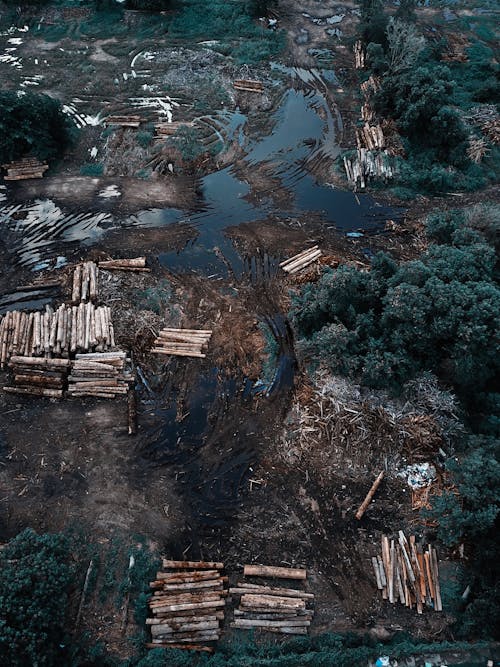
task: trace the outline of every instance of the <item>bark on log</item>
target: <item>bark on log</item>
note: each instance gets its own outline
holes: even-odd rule
[[[190,610],[220,608],[225,606],[225,600],[215,600],[211,601],[194,603],[187,603],[167,605],[163,607],[159,607],[155,609],[155,613],[161,613],[162,610],[167,611],[173,611],[182,612]]]
[[[19,364],[28,366],[52,367],[57,368],[67,368],[71,363],[69,359],[48,359],[37,357],[23,356],[15,355],[11,357],[9,365],[14,365]]]
[[[238,583],[236,587],[229,588],[229,592],[241,594],[254,592],[271,595],[276,595],[284,597],[288,597],[308,599],[314,599],[314,594],[294,589],[273,587],[244,583]]]
[[[303,569],[255,565],[244,565],[244,576],[254,576],[275,578],[290,579],[305,580],[307,577],[307,570]]]
[[[199,616],[195,615],[187,616],[158,617],[146,618],[146,625],[154,625],[178,623],[190,623],[206,621],[224,620],[224,612],[217,612],[212,614],[203,614]]]
[[[170,573],[160,572],[157,573],[157,580],[163,583],[190,583],[200,581],[220,578],[220,572],[214,568],[210,570],[197,570],[191,571]]]
[[[151,635],[154,637],[182,632],[214,630],[219,628],[219,620],[184,623],[175,622],[173,620],[168,623],[164,623],[151,626]]]
[[[260,595],[254,595],[249,593],[241,596],[241,607],[254,607],[276,609],[288,608],[291,609],[305,609],[305,601],[301,599],[283,597]]]
[[[384,471],[381,471],[377,478],[373,483],[365,499],[358,509],[355,515],[356,519],[360,520],[366,511],[384,476]]]
[[[63,388],[63,382],[62,378],[58,378],[47,376],[38,376],[19,374],[14,374],[14,382],[19,385],[27,385],[44,386],[48,388]]]
[[[51,389],[39,387],[14,387],[4,386],[3,389],[6,393],[21,394],[39,396],[53,398],[62,398],[63,393],[62,390]]]
[[[165,584],[160,587],[163,592],[173,592],[177,591],[180,592],[194,590],[192,591],[209,590],[223,590],[223,582],[220,580],[207,580],[209,581],[194,582],[190,583],[176,584]]]
[[[296,619],[274,620],[269,620],[247,619],[239,618],[231,624],[231,627],[238,627],[242,628],[258,627],[266,628],[271,627],[310,627],[311,621],[307,619]]]
[[[155,649],[163,646],[169,648],[180,650],[191,650],[200,652],[213,653],[215,648],[211,647],[192,644],[164,644],[160,641],[153,643],[146,643],[145,647],[149,649]]]
[[[224,568],[224,564],[219,562],[201,561],[179,561],[175,560],[163,559],[163,568],[168,569],[177,569],[184,570],[182,569],[205,570],[221,570]]]

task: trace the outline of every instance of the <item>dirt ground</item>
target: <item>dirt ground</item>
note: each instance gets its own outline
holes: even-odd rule
[[[370,436],[358,449],[342,444],[335,451],[324,434],[318,433],[314,450],[295,453],[293,407],[314,403],[310,379],[295,359],[293,335],[284,323],[292,294],[304,281],[318,278],[318,266],[292,279],[279,270],[279,262],[315,242],[322,245],[324,266],[348,262],[367,268],[371,254],[383,249],[400,259],[414,258],[426,247],[421,214],[446,202],[422,201],[398,223],[387,219],[384,229],[352,239],[327,224],[322,213],[312,212],[229,225],[223,232],[242,260],[244,269],[240,276],[230,270],[211,279],[195,270],[171,271],[161,257],[191,247],[194,260],[200,231],[189,217],[164,226],[110,225],[94,240],[60,246],[69,266],[36,275],[66,280],[62,299],[68,299],[71,265],[81,260],[146,255],[151,274],[100,273],[100,299],[111,307],[118,347],[129,350],[141,373],[138,383],[139,431],[136,437],[127,436],[126,404],[119,400],[38,400],[0,393],[0,542],[6,541],[27,525],[44,532],[80,525],[98,543],[108,546],[117,534],[127,543],[142,534],[152,550],[175,557],[223,560],[232,580],[245,562],[307,566],[309,587],[316,595],[313,631],[369,631],[382,639],[401,627],[424,639],[445,638],[451,618],[447,614],[417,613],[383,603],[377,593],[369,558],[377,553],[380,535],[404,529],[424,535],[426,528],[416,522],[408,487],[394,472],[409,444],[400,438],[392,449]],[[8,188],[12,204],[50,197],[58,206],[132,216],[149,207],[190,209],[201,202],[194,175],[140,177],[151,150],[122,152],[89,124],[73,150],[50,177]],[[42,34],[31,40],[23,35],[23,70],[13,68],[9,86],[18,86],[36,71],[35,59],[46,58],[51,64],[39,89],[61,95],[81,116],[123,111],[127,101],[140,94],[141,84],[129,74],[133,59],[156,48],[154,40],[124,44],[118,39],[89,39],[84,35],[52,41]],[[351,84],[356,83],[349,43],[357,22],[355,3],[291,1],[280,5],[279,24],[289,35],[283,63],[294,68],[321,68],[327,48],[339,82],[326,91],[326,98],[343,119],[338,145],[352,146],[357,103]],[[149,68],[147,85],[160,85],[169,58],[168,89],[174,115],[186,121],[193,117],[192,101],[187,98],[186,76],[196,76],[202,99],[214,102],[216,93],[233,112],[237,102],[248,111],[249,134],[266,131],[265,109],[275,109],[283,87],[258,104],[248,97],[236,98],[230,82],[239,71],[219,54],[173,45],[156,61],[146,61],[136,71]],[[290,195],[265,164],[253,169],[242,161],[248,137],[239,142],[227,135],[224,149],[205,171],[234,164],[250,188],[249,201],[270,193],[276,207],[288,209]],[[149,353],[156,334],[163,325],[214,329],[206,359],[162,359]],[[125,635],[113,606],[94,597],[89,601],[84,626],[120,655],[130,654],[129,638],[136,633],[131,610]],[[1,294],[34,279],[30,268],[17,263],[8,235],[0,236]],[[275,391],[264,369],[272,361],[267,349],[272,326],[280,332],[275,342],[290,371]],[[381,465],[391,471],[362,522],[353,516]],[[104,176],[83,176],[77,169],[94,145],[105,166]],[[59,78],[75,52],[81,54],[80,79]],[[335,182],[331,159],[312,167],[315,178]],[[10,379],[2,372],[1,387]],[[266,74],[257,68],[247,75]]]

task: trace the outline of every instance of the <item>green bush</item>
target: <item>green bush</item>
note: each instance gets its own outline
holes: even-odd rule
[[[39,535],[28,529],[9,542],[0,552],[0,663],[12,667],[25,667],[29,665],[48,667],[66,664],[65,655],[68,598],[74,573],[69,561],[69,541],[63,534]]]
[[[18,93],[10,91],[0,91],[0,162],[7,162],[18,159],[29,154],[37,157],[42,160],[52,160],[59,156],[72,139],[76,130],[71,120],[62,112],[61,105],[58,101],[46,95],[30,93]]]

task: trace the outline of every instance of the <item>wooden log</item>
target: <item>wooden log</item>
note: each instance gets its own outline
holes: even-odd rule
[[[155,618],[162,619],[174,619],[181,617],[193,617],[197,619],[218,614],[224,614],[224,610],[220,609],[210,608],[203,609],[195,609],[183,610],[182,612],[176,611],[164,611],[156,609],[154,615]]]
[[[179,591],[179,592],[183,591],[196,590],[196,591],[203,590],[223,590],[223,580],[218,580],[220,581],[215,580],[211,581],[209,580],[205,581],[189,583],[164,585],[161,587],[163,591]]]
[[[110,351],[106,352],[84,353],[78,353],[75,357],[76,361],[81,359],[91,361],[104,363],[112,365],[123,365],[126,358],[126,353],[119,351]]]
[[[442,603],[440,590],[439,573],[437,554],[436,550],[429,545],[431,571],[435,592],[435,610],[441,613],[442,609]]]
[[[224,564],[219,562],[203,561],[179,561],[175,560],[163,559],[162,563],[163,569],[177,569],[182,570],[186,569],[201,570],[221,570],[224,568]]]
[[[80,302],[81,292],[81,288],[82,268],[81,264],[77,264],[73,272],[72,297],[72,301],[75,305]]]
[[[215,569],[209,570],[202,570],[182,571],[173,573],[159,572],[157,574],[157,581],[164,583],[189,583],[213,579],[221,579],[220,571]]]
[[[19,385],[25,385],[44,386],[48,388],[63,388],[63,382],[62,378],[49,377],[45,376],[38,376],[19,374],[14,374],[14,382]]]
[[[311,620],[314,614],[312,610],[296,610],[296,612],[282,612],[278,611],[256,612],[252,610],[246,610],[234,609],[234,615],[235,619],[242,618],[260,620],[285,620],[289,619],[302,618]]]
[[[116,394],[113,394],[101,392],[86,392],[68,391],[68,396],[75,398],[95,398],[114,399],[116,396]]]
[[[168,623],[165,622],[161,624],[151,626],[151,633],[153,637],[156,637],[164,635],[171,635],[180,632],[211,630],[218,629],[219,627],[219,623],[218,619],[213,621],[202,621],[198,622],[182,623],[171,621]]]
[[[396,560],[395,551],[395,544],[394,540],[391,540],[389,552],[388,592],[390,602],[394,604],[396,600],[395,591],[395,558]]]
[[[313,252],[320,248],[318,247],[320,246],[316,245],[303,251],[295,255],[290,258],[283,261],[278,265],[282,268],[284,267],[284,266],[294,262]]]
[[[210,600],[205,602],[189,603],[185,603],[166,605],[164,607],[160,607],[156,608],[155,613],[161,613],[162,610],[167,611],[173,611],[182,612],[190,610],[199,609],[211,609],[220,608],[225,606],[225,600]]]
[[[145,646],[148,649],[155,649],[163,647],[168,648],[179,650],[189,650],[201,652],[211,653],[215,652],[213,647],[204,646],[193,644],[171,644],[163,643],[160,641],[156,642],[146,643]]]
[[[153,348],[151,353],[164,355],[169,356],[181,356],[197,358],[206,358],[206,354],[201,353],[184,351],[180,350],[161,348]]]
[[[174,328],[164,327],[161,331],[168,332],[178,333],[181,332],[185,333],[206,334],[212,334],[213,330],[194,329],[184,328]]]
[[[169,618],[162,617],[146,618],[146,625],[159,625],[165,623],[189,623],[201,621],[209,621],[224,620],[224,612],[222,611],[211,614],[209,613],[198,616],[173,616]]]
[[[137,257],[139,258],[123,259],[105,260],[99,262],[99,267],[102,268],[131,267],[136,268],[146,268],[146,257]]]
[[[173,604],[192,603],[214,601],[220,600],[222,597],[220,592],[216,591],[204,591],[200,592],[176,593],[169,594],[163,592],[158,596],[154,596],[148,600],[148,606],[153,612],[155,608],[162,607]]]
[[[91,262],[89,268],[89,296],[90,300],[95,301],[97,298],[98,286],[97,288],[98,282],[98,270],[97,265],[93,262]]]
[[[396,585],[397,591],[401,604],[405,604],[405,594],[403,586],[401,577],[400,564],[397,551],[396,552],[395,571]]]
[[[296,568],[290,568],[270,566],[256,565],[244,565],[244,576],[253,576],[275,578],[305,580],[307,577],[307,570]]]
[[[381,591],[383,590],[383,586],[378,565],[378,561],[376,557],[372,557],[371,559],[374,572],[378,589]]]
[[[382,585],[382,595],[383,599],[388,599],[387,586],[387,579],[383,562],[381,557],[377,555],[377,563],[381,581]]]
[[[432,576],[430,561],[430,555],[429,551],[424,553],[424,559],[429,589],[431,600],[435,601],[436,596],[435,593],[435,589],[433,581]]]
[[[231,627],[247,628],[256,627],[264,628],[273,627],[310,627],[311,621],[307,619],[297,619],[275,620],[265,620],[251,619],[237,618],[231,625]]]
[[[153,644],[157,641],[156,647],[159,645],[169,644],[176,645],[180,643],[192,644],[194,642],[204,642],[217,641],[220,636],[220,631],[213,630],[202,633],[190,633],[178,634],[170,638],[168,636],[152,640]]]
[[[44,397],[55,398],[62,398],[63,393],[62,390],[52,389],[40,387],[14,387],[4,386],[3,389],[6,393],[21,394],[31,395]]]
[[[81,287],[81,301],[85,302],[88,300],[89,286],[89,266],[88,262],[84,262],[82,270]]]
[[[298,259],[291,262],[283,267],[284,272],[292,273],[306,266],[314,261],[322,255],[322,251],[318,249],[311,252]]]
[[[249,593],[242,595],[240,604],[241,608],[248,607],[252,607],[276,609],[286,608],[293,609],[305,609],[305,601],[301,599],[275,596],[259,595]]]
[[[358,509],[355,515],[356,519],[360,520],[366,511],[382,480],[384,476],[384,471],[381,471],[372,485],[369,491],[364,500]]]
[[[238,584],[238,586],[229,588],[229,592],[233,594],[237,594],[258,593],[270,595],[275,595],[283,597],[288,597],[306,599],[314,599],[314,594],[293,589],[281,588],[276,588],[264,586],[252,585],[252,584],[244,586],[242,584]]]
[[[46,359],[38,357],[24,356],[15,355],[11,357],[9,365],[21,364],[27,366],[34,366],[58,368],[67,368],[71,363],[69,359],[48,358]]]

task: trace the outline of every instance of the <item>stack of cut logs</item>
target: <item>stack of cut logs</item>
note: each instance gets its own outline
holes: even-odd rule
[[[202,351],[208,346],[213,330],[178,329],[172,328],[163,328],[155,341],[152,352],[156,354],[194,357],[205,358],[206,354]]]
[[[163,559],[163,570],[157,573],[156,581],[149,583],[154,592],[148,603],[153,616],[145,621],[151,627],[152,641],[147,648],[167,647],[210,652],[214,649],[205,644],[219,640],[221,630],[220,623],[224,617],[225,597],[227,593],[223,588],[228,579],[220,574],[224,564],[218,562],[176,561]]]
[[[162,122],[156,124],[155,127],[156,134],[155,135],[155,140],[161,140],[173,135],[180,129],[184,127],[194,127],[194,122]]]
[[[307,634],[313,614],[312,610],[307,608],[307,602],[314,601],[314,594],[287,587],[274,587],[266,585],[241,582],[228,590],[232,594],[241,596],[239,608],[234,611],[234,620],[230,627],[249,630],[257,628],[264,631],[283,634]],[[244,576],[261,577],[291,580],[306,580],[307,572],[303,569],[265,566],[245,565],[244,570]]]
[[[366,148],[370,150],[382,149],[385,145],[385,138],[380,124],[371,126],[366,122],[362,128],[356,128],[356,136],[358,148]]]
[[[415,542],[415,537],[411,535],[408,542],[403,531],[399,531],[397,540],[382,536],[381,556],[373,557],[372,562],[378,588],[381,592],[383,599],[388,599],[392,604],[398,601],[410,608],[416,607],[417,612],[421,614],[425,605],[437,611],[442,611],[442,604],[440,591],[438,561],[436,551],[430,544],[425,552]]]
[[[106,126],[110,126],[115,125],[123,127],[127,127],[138,128],[143,120],[141,116],[135,115],[110,115],[104,120],[103,124]]]
[[[75,304],[88,301],[96,301],[98,297],[98,267],[94,262],[90,261],[82,264],[78,264],[75,268],[73,273],[72,300]]]
[[[48,304],[44,312],[38,311],[29,313],[22,311],[8,311],[0,322],[0,367],[4,368],[7,361],[12,355],[33,356],[66,356],[79,350],[84,351],[94,350],[103,351],[115,346],[113,325],[111,319],[110,308],[106,306],[96,307],[91,303],[81,302],[78,307],[62,304],[55,312]]]
[[[355,69],[363,69],[365,65],[365,54],[362,42],[363,41],[359,40],[354,43]]]
[[[389,161],[387,151],[383,151],[376,153],[363,148],[357,150],[357,156],[353,158],[347,158],[345,155],[343,159],[347,178],[350,183],[363,189],[365,188],[369,179],[376,177],[382,178],[388,180],[394,177],[394,170]]]
[[[262,93],[264,89],[262,82],[254,80],[245,80],[235,80],[233,83],[234,88],[237,90],[256,93]]]
[[[287,260],[281,262],[279,266],[286,272],[290,274],[297,273],[319,259],[322,254],[322,252],[316,244],[315,246],[296,255]]]
[[[116,270],[122,271],[143,272],[150,272],[150,269],[146,267],[146,257],[137,257],[139,258],[125,259],[116,259],[100,261],[99,264],[99,268],[109,271]]]
[[[6,386],[2,388],[8,393],[23,394],[27,394],[52,398],[60,398],[62,397],[70,360],[68,359],[47,359],[35,357],[12,356],[9,363],[12,370],[15,386]]]
[[[44,173],[48,170],[48,166],[46,163],[42,163],[36,158],[26,158],[8,164],[2,165],[7,171],[7,175],[4,177],[6,181],[12,181],[25,180],[33,178],[42,178]]]
[[[68,395],[74,397],[86,397],[91,396],[101,398],[115,398],[115,396],[127,394],[130,384],[134,382],[134,377],[130,367],[130,359],[126,358],[126,352],[106,352],[108,353],[77,354],[75,360],[71,362],[71,374],[68,378]]]

